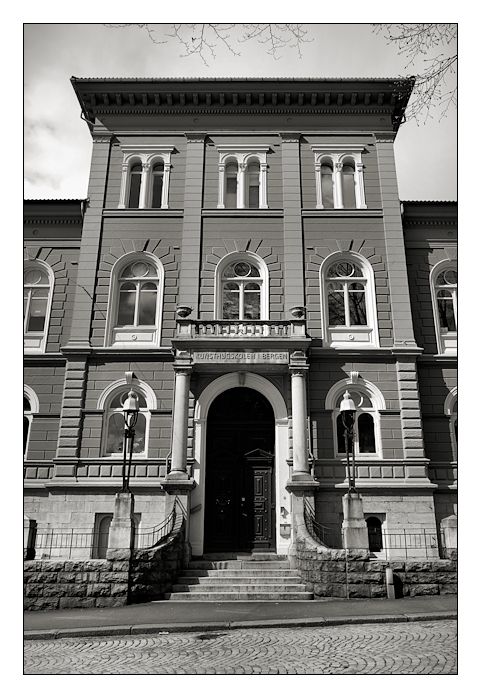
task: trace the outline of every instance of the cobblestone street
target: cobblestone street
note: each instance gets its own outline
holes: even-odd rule
[[[52,641],[25,641],[25,674],[174,674],[271,674],[318,674],[325,675],[348,674],[456,674],[456,621],[448,620],[386,624],[346,625],[334,627],[235,630],[222,632],[170,633],[154,635],[57,639]]]

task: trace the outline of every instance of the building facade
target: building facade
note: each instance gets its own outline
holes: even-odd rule
[[[134,438],[130,487],[134,495],[137,531],[147,530],[165,520],[173,494],[183,498],[187,516],[186,541],[191,555],[223,551],[268,550],[287,555],[295,542],[306,496],[330,546],[341,547],[342,497],[347,492],[346,447],[338,408],[347,389],[357,406],[354,441],[357,491],[361,494],[373,553],[382,554],[388,536],[425,531],[437,536],[441,520],[456,513],[457,419],[456,364],[456,205],[451,202],[399,202],[393,146],[412,87],[411,81],[282,79],[71,79],[94,143],[87,200],[25,202],[25,514],[43,527],[107,532],[122,479],[124,422],[121,407],[131,389],[137,395],[139,411]],[[99,544],[81,554],[104,558],[105,546]],[[439,539],[428,554],[439,555]]]

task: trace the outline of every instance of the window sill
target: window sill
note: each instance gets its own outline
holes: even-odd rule
[[[248,208],[242,209],[222,208],[208,209],[202,208],[202,216],[207,217],[275,217],[283,217],[284,213],[284,209],[266,209]]]
[[[342,209],[326,208],[324,209],[302,209],[301,214],[305,217],[383,217],[383,209]]]
[[[129,209],[103,209],[103,216],[106,217],[182,217],[184,213],[183,209]]]

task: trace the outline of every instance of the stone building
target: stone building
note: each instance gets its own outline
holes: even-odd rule
[[[343,497],[347,492],[346,451],[339,407],[347,389],[357,406],[354,442],[357,491],[361,494],[372,554],[389,555],[399,536],[424,536],[422,555],[440,554],[440,521],[456,513],[456,205],[452,202],[399,202],[393,146],[413,84],[381,79],[71,79],[94,144],[87,199],[25,202],[25,514],[43,528],[95,532],[94,543],[77,551],[81,557],[106,557],[101,535],[108,531],[122,479],[124,430],[122,405],[131,389],[138,397],[139,414],[134,439],[130,487],[134,495],[137,536],[164,521],[176,494],[186,507],[186,547],[192,556],[221,551],[268,550],[287,555],[294,545],[307,500],[319,534],[329,546],[342,547]]]

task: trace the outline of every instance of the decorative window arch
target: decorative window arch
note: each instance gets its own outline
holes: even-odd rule
[[[457,387],[451,390],[446,398],[444,405],[444,414],[449,417],[451,440],[454,460],[457,460],[458,429]]]
[[[345,392],[348,391],[356,406],[354,445],[356,458],[382,458],[382,451],[380,417],[380,410],[385,409],[384,397],[377,387],[357,376],[354,382],[352,379],[345,379],[332,386],[326,397],[326,409],[332,410],[335,457],[346,457],[344,434],[342,419],[339,408]],[[352,442],[349,447],[351,452]]]
[[[152,389],[144,382],[131,378],[130,382],[124,379],[117,381],[106,388],[101,395],[98,401],[98,408],[104,411],[102,430],[102,437],[101,452],[103,456],[116,457],[122,457],[124,438],[124,420],[122,408],[130,390],[134,391],[138,398],[139,414],[135,430],[135,435],[133,447],[133,457],[142,458],[148,456],[148,440],[151,415],[151,410],[157,408],[157,400]]]
[[[25,351],[29,353],[44,353],[47,340],[54,285],[54,273],[50,266],[44,262],[39,260],[25,262],[24,267],[24,343]]]
[[[269,287],[267,266],[262,258],[251,252],[246,251],[242,253],[232,253],[225,256],[219,263],[216,269],[216,291],[215,318],[220,319],[243,320],[269,320]]]
[[[112,268],[108,309],[108,317],[105,342],[105,346],[157,346],[160,338],[164,276],[163,266],[158,258],[147,252],[133,252],[120,257]]]
[[[234,146],[222,146],[217,147],[219,154],[219,195],[217,208],[258,209],[268,209],[267,198],[267,162],[266,155],[271,146],[257,145],[236,145]]]
[[[327,208],[341,209],[346,208],[354,208],[361,209],[366,208],[362,156],[364,146],[354,145],[332,146],[311,145],[315,160],[316,186],[317,199],[316,208],[320,209]]]
[[[35,392],[28,386],[24,384],[24,394],[23,401],[24,399],[23,412],[23,452],[25,457],[27,452],[32,423],[34,414],[39,412],[39,401]]]
[[[439,354],[456,354],[457,350],[457,266],[455,261],[449,260],[444,260],[433,267],[430,274],[430,281],[438,350]]]
[[[357,252],[338,252],[328,256],[320,267],[321,308],[323,321],[323,333],[326,343],[331,346],[342,347],[354,345],[379,346],[379,340],[375,297],[374,276],[372,268],[368,261]]]
[[[161,209],[168,209],[169,186],[171,166],[171,155],[176,147],[168,145],[145,145],[140,146],[122,146],[123,157],[120,199],[118,208]]]

